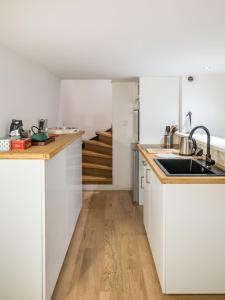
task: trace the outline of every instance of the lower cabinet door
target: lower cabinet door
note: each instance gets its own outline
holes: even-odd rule
[[[139,205],[143,205],[144,199],[144,194],[145,178],[145,166],[146,168],[147,163],[144,158],[143,158],[141,154],[139,154]]]
[[[163,230],[164,226],[164,217],[163,210],[164,212],[163,204],[163,186],[153,171],[146,165],[145,172],[144,198],[144,224],[151,250],[154,260],[161,287],[163,292],[165,290],[164,269],[164,237],[163,239],[164,234]]]
[[[151,188],[149,197],[150,201],[150,214],[149,221],[150,219],[149,228],[149,241],[151,250],[154,260],[157,272],[162,289],[163,291],[165,286],[164,277],[164,246],[165,248],[164,241],[164,208],[163,189],[163,185],[154,173],[155,172],[151,172],[150,177],[151,184]]]
[[[145,228],[149,242],[150,244],[150,227],[151,209],[151,191],[150,176],[150,172],[151,172],[149,167],[145,167],[145,176],[144,193],[144,222]]]

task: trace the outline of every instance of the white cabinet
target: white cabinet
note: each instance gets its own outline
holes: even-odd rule
[[[163,191],[163,186],[158,179],[153,171],[150,171],[150,192],[148,195],[148,201],[150,202],[148,215],[149,217],[149,230],[148,228],[149,234],[148,238],[149,240],[151,249],[160,283],[163,290],[165,286],[164,269],[164,261],[165,257],[163,252],[164,250],[164,209],[163,204],[164,206]],[[146,201],[147,203],[147,198]]]
[[[147,166],[145,170],[144,199],[144,223],[148,239],[155,264],[158,276],[163,293],[170,294],[225,294],[225,241],[223,237],[225,236],[225,220],[224,216],[225,206],[225,184],[162,184],[154,172]],[[148,178],[150,173],[150,181]]]
[[[144,178],[145,182],[144,187],[144,201],[143,215],[145,228],[149,241],[150,239],[150,222],[151,204],[151,193],[150,174],[150,169],[147,164],[144,170],[145,174]]]
[[[142,77],[139,79],[140,113],[140,135],[139,142],[142,144],[162,144],[165,130],[165,126],[173,124],[179,125],[179,77]]]
[[[81,140],[78,140],[69,146],[51,159],[45,162],[45,173],[43,174],[45,178],[45,184],[43,208],[45,213],[42,224],[44,232],[43,232],[45,240],[42,242],[45,244],[43,269],[44,279],[44,291],[43,300],[50,300],[52,294],[71,239],[82,205],[82,185],[81,181],[82,173]]]
[[[131,144],[138,141],[134,140],[133,123],[133,108],[135,100],[138,95],[138,85],[136,81],[112,81],[112,118],[113,122],[112,126],[113,128],[113,185],[120,189],[130,189],[132,180],[131,175],[132,157]]]
[[[0,176],[1,188],[0,215],[1,224],[0,229],[0,238],[1,242],[0,257],[0,299],[9,300],[50,300],[55,285],[75,227],[82,203],[81,162],[81,140],[79,139],[49,160],[31,159],[17,159],[0,160],[0,166],[1,172]]]
[[[225,184],[163,184],[163,197],[164,201],[163,205],[164,215],[164,255],[165,259],[164,263],[165,267],[165,293],[212,294],[225,294],[225,200]]]
[[[145,167],[147,166],[147,162],[146,161],[140,153],[139,156],[139,205],[143,205],[144,199],[144,194],[145,178]]]
[[[150,245],[152,253],[154,259],[158,274],[161,286],[164,286],[163,267],[163,193],[162,186],[153,171],[152,171],[148,165],[145,169],[145,174],[144,197],[144,207],[143,211],[144,223],[146,232]]]

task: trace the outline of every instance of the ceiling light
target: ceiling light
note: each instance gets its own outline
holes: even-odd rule
[[[204,66],[203,69],[207,71],[212,69],[212,67],[210,66]]]

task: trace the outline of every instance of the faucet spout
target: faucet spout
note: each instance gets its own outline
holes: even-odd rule
[[[194,132],[199,129],[203,129],[206,132],[207,136],[207,150],[206,159],[205,163],[206,161],[206,166],[209,167],[215,164],[215,161],[211,159],[210,146],[210,142],[211,138],[210,137],[210,133],[208,129],[204,126],[197,126],[195,127],[191,130],[191,131],[189,135],[189,139],[192,140]]]

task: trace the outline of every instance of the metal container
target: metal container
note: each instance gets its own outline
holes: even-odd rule
[[[164,147],[168,149],[171,149],[173,146],[173,136],[171,135],[164,135]]]
[[[39,119],[38,122],[38,126],[40,133],[47,133],[48,119]]]
[[[194,155],[195,152],[197,148],[196,142],[193,138],[191,141],[188,136],[186,137],[181,137],[180,142],[180,150],[179,154],[185,156],[189,156]]]
[[[0,152],[6,152],[11,150],[11,139],[7,137],[3,137],[5,138],[0,138]]]

